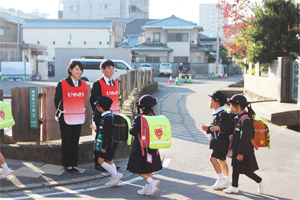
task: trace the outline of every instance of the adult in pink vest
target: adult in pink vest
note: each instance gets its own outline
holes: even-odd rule
[[[99,130],[101,113],[96,109],[96,105],[94,104],[97,100],[97,97],[102,95],[110,97],[113,101],[111,108],[114,114],[118,114],[119,113],[118,108],[119,104],[118,97],[118,88],[117,81],[112,79],[114,72],[114,62],[108,59],[106,59],[100,64],[100,68],[103,74],[103,77],[96,80],[93,84],[91,92],[90,100],[90,104],[92,108],[94,114],[93,119],[96,125],[97,129],[97,133],[95,139],[96,140],[98,136]],[[98,163],[99,151],[98,153],[95,149],[94,151],[94,155],[95,169],[98,170],[105,171]]]
[[[83,81],[79,79],[83,72],[83,67],[80,61],[73,61],[68,65],[67,71],[69,76],[65,79],[61,80],[57,85],[54,100],[55,106],[57,110],[58,108],[59,123],[61,132],[62,144],[62,162],[64,167],[67,172],[72,173],[79,173],[79,170],[76,168],[78,163],[78,144],[82,125],[85,121],[85,103],[87,91],[87,84]]]

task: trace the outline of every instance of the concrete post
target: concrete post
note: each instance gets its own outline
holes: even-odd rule
[[[300,57],[298,57],[299,62],[298,63],[298,96],[297,103],[299,107],[300,105]]]
[[[290,102],[291,100],[291,76],[292,62],[292,58],[290,57],[278,57],[278,74],[280,81],[279,86],[279,90],[278,95],[279,93],[278,101],[281,102]]]

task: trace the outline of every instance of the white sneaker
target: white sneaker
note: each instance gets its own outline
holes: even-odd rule
[[[228,188],[223,190],[224,192],[228,194],[233,193],[238,193],[238,191],[239,191],[237,187],[233,187],[231,186]]]
[[[5,178],[13,172],[13,169],[12,171],[9,167],[8,170],[4,171],[3,169],[1,176],[0,174],[0,179],[4,179]]]
[[[159,187],[160,181],[158,180],[153,180],[151,184],[150,183],[151,193],[152,196],[156,194],[158,190],[158,185]]]
[[[112,178],[109,182],[105,183],[105,186],[110,187],[113,180]]]
[[[123,174],[119,173],[114,177],[113,176],[112,181],[110,185],[111,187],[114,186],[118,185],[120,180],[123,176]]]
[[[225,178],[223,179],[217,179],[217,180],[214,185],[210,186],[213,187],[211,188],[215,190],[218,189],[223,188],[227,188],[231,186],[230,182],[226,179]]]
[[[262,180],[258,185],[257,183],[258,187],[258,192],[259,194],[263,193],[263,192],[265,188],[266,183],[266,179],[262,179]]]
[[[138,194],[141,195],[151,195],[151,189],[145,186],[142,188],[142,189],[137,191]]]

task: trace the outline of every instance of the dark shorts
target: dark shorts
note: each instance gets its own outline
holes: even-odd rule
[[[213,149],[211,155],[211,157],[217,158],[217,159],[225,161],[226,159],[227,154],[228,150],[220,149]]]
[[[106,150],[106,153],[102,153],[100,150],[99,154],[99,158],[102,158],[109,161],[113,160],[114,155],[117,148],[118,144],[119,143],[115,142],[112,148]]]

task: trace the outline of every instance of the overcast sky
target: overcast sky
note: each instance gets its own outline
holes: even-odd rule
[[[198,24],[199,22],[199,7],[200,3],[217,3],[217,0],[149,0],[150,8],[149,10],[151,19],[162,19],[174,15],[178,17],[182,18],[186,20],[192,21]],[[0,8],[7,8],[11,7],[17,10],[21,10],[25,13],[31,13],[33,9],[39,9],[39,13],[45,13],[49,14],[49,18],[57,18],[57,12],[59,8],[59,0],[0,0]]]

